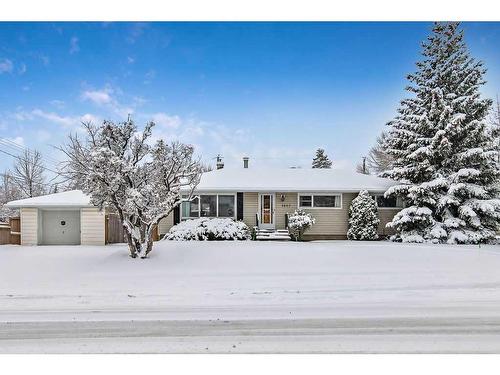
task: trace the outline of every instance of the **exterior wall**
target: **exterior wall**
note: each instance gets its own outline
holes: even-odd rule
[[[104,210],[101,211],[97,208],[92,207],[90,208],[81,208],[80,212],[81,218],[80,222],[81,224],[81,245],[105,245],[105,214]]]
[[[386,228],[386,224],[392,220],[396,213],[400,211],[402,209],[400,208],[379,208],[378,211],[380,222],[378,229],[378,232],[380,236],[386,236],[391,235],[395,233],[395,230],[391,228]]]
[[[276,229],[286,229],[285,220],[285,215],[293,213],[297,209],[298,201],[298,193],[292,193],[280,192],[276,194],[275,217]],[[284,195],[284,201],[281,201],[281,196]]]
[[[258,211],[258,193],[250,192],[245,192],[243,199],[244,200],[243,207],[243,221],[249,228],[253,228],[256,224],[256,215]]]
[[[38,232],[39,222],[38,218],[39,216],[37,208],[20,208],[21,224],[21,245],[38,245]]]
[[[173,212],[171,212],[167,217],[159,221],[158,227],[159,235],[161,236],[167,233],[173,225]]]

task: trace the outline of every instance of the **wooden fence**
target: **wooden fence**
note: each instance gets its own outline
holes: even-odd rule
[[[120,219],[118,215],[110,213],[106,215],[106,219],[105,236],[107,244],[114,243],[122,243],[126,242],[126,239],[123,226]],[[156,228],[153,234],[153,240],[156,241],[159,239],[158,228]]]
[[[9,218],[9,224],[0,224],[0,245],[5,244],[20,244],[20,217]]]

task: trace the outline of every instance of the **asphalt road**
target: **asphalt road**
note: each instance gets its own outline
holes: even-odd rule
[[[480,318],[415,318],[353,319],[272,319],[250,320],[192,320],[176,321],[170,320],[124,321],[0,322],[0,353],[500,353],[500,317]]]

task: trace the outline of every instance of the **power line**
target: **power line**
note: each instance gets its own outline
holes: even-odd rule
[[[1,152],[12,157],[16,159],[19,159],[20,157],[4,150],[0,149],[0,153]],[[41,168],[49,171],[56,174],[58,176],[62,175],[61,174],[60,172],[56,171],[53,170],[42,165],[41,164]]]
[[[19,151],[31,153],[35,152],[34,151],[25,146],[24,146],[6,138],[0,137],[0,144],[2,144],[14,150]],[[51,164],[55,165],[59,164],[59,161],[49,156],[43,155],[41,157],[49,161],[50,161]]]

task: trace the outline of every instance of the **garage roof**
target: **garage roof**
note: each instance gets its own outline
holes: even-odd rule
[[[87,207],[92,206],[90,203],[90,197],[82,192],[81,190],[73,190],[41,196],[19,200],[9,202],[5,205],[13,208],[34,207]]]

